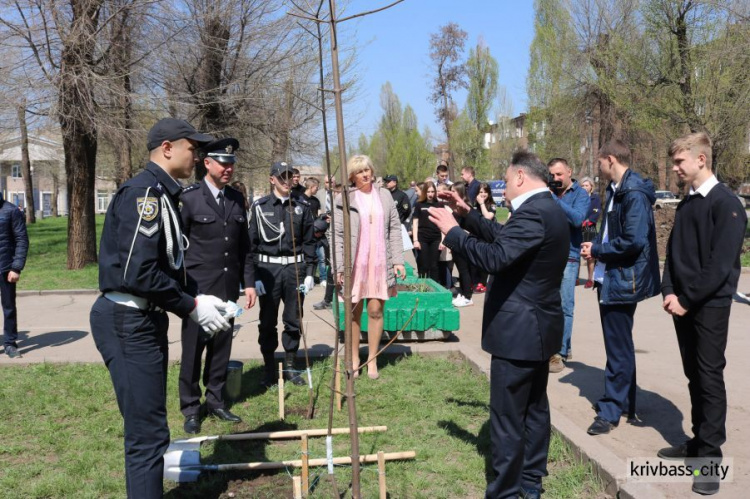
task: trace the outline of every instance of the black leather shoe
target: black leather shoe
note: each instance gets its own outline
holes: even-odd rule
[[[238,423],[242,421],[240,417],[232,413],[228,410],[224,408],[217,408],[215,409],[209,409],[209,415],[217,418],[223,421]]]
[[[594,420],[594,421],[587,430],[588,435],[598,435],[607,434],[618,425],[598,416]]]
[[[185,432],[189,434],[196,434],[200,433],[201,429],[201,423],[200,419],[198,415],[190,415],[185,418],[184,426],[183,427]]]
[[[318,310],[331,309],[332,307],[332,303],[324,300],[321,301],[313,304],[313,308],[314,310]]]
[[[680,460],[684,459],[688,457],[688,447],[686,443],[677,446],[662,448],[657,453],[657,457],[664,459],[673,460]]]
[[[694,481],[692,487],[692,491],[698,494],[703,495],[712,495],[718,493],[720,488],[720,481],[716,480],[706,481]]]

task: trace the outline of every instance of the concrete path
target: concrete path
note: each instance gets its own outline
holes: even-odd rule
[[[591,437],[584,432],[595,416],[591,405],[603,391],[603,372],[605,357],[595,292],[578,287],[573,339],[573,360],[562,373],[550,375],[549,393],[553,425],[583,458],[590,459],[599,470],[610,493],[620,492],[621,497],[685,497],[691,495],[689,483],[641,484],[627,480],[627,458],[655,458],[656,451],[663,446],[681,443],[689,432],[689,399],[671,318],[661,310],[661,299],[655,298],[640,304],[636,313],[634,338],[637,351],[639,424],[633,425],[623,422],[610,435]],[[41,362],[102,362],[90,334],[89,311],[97,294],[68,292],[52,294],[33,294],[26,292],[18,296],[21,359],[11,360],[0,354],[0,366]],[[750,377],[748,371],[750,347],[750,306],[735,304],[732,311],[725,377],[728,394],[727,442],[723,454],[734,459],[733,482],[723,484],[718,498],[746,497],[750,486],[750,434],[745,425],[750,425],[750,407],[745,398],[750,392]],[[481,350],[481,318],[484,295],[474,295],[475,306],[461,309],[461,330],[447,342],[397,343],[388,350],[392,353],[442,354],[459,351],[484,374],[489,372],[489,356]],[[314,312],[311,305],[322,298],[324,289],[317,287],[306,299],[304,308],[308,342],[313,353],[328,355],[332,350],[333,334],[329,324],[333,319],[330,311]],[[258,307],[242,314],[237,322],[241,326],[233,346],[233,359],[261,359],[257,339]],[[169,332],[170,360],[180,360],[180,321],[172,315]],[[743,273],[740,282],[740,291],[750,291],[750,273]]]

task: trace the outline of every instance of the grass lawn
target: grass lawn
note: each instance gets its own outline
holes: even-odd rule
[[[38,221],[27,227],[30,242],[27,262],[18,285],[19,290],[83,289],[98,289],[98,264],[88,264],[84,269],[72,271],[67,269],[67,229],[68,217],[54,218],[50,217]],[[97,249],[104,220],[104,215],[96,215],[97,238]]]
[[[95,498],[124,496],[122,424],[107,371],[102,364],[39,364],[1,368],[0,404],[7,427],[0,442],[0,488],[4,497],[44,498],[57,497]],[[416,450],[417,460],[386,463],[388,493],[395,498],[482,498],[490,459],[488,412],[489,383],[486,377],[474,374],[463,361],[415,356],[383,361],[380,381],[359,378],[356,386],[360,425],[387,425],[389,431],[360,437],[360,453],[371,453]],[[203,425],[204,434],[327,427],[330,360],[324,359],[313,364],[316,394],[316,416],[312,421],[302,418],[307,404],[307,389],[292,387],[286,395],[287,420],[278,420],[278,392],[261,393],[257,388],[261,373],[260,363],[248,363],[244,367],[241,399],[232,410],[243,418],[243,424],[232,425],[209,419]],[[298,468],[271,472],[203,473],[198,482],[179,485],[166,481],[166,497],[179,498],[231,497],[254,498],[291,497],[291,475],[299,475]],[[570,450],[553,435],[545,497],[606,497],[590,466],[577,463]],[[299,440],[294,441],[205,443],[201,448],[202,463],[222,463],[300,458]],[[168,376],[168,413],[173,438],[184,437],[178,405],[177,380],[179,366],[172,365]],[[332,491],[324,468],[311,468],[312,497],[331,497]],[[362,497],[377,497],[377,466],[364,464],[361,471]],[[337,486],[343,494],[350,479],[350,466],[336,467]],[[339,436],[334,437],[334,456],[349,455],[349,437]],[[310,438],[310,458],[325,457],[325,439]],[[347,427],[346,402],[342,411],[334,414],[334,426]]]

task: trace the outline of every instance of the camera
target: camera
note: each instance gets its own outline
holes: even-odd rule
[[[550,174],[548,176],[548,187],[553,190],[557,190],[562,189],[563,185],[562,181],[559,181],[554,179],[554,175]]]

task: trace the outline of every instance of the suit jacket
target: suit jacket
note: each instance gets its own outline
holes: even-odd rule
[[[549,192],[532,195],[512,215],[504,226],[485,219],[475,210],[471,210],[465,220],[464,228],[476,236],[469,235],[459,227],[451,229],[442,243],[463,256],[473,265],[481,268],[493,276],[486,296],[482,329],[482,346],[485,351],[500,358],[525,361],[545,361],[560,350],[564,321],[561,306],[560,287],[568,256],[570,233],[566,216]]]
[[[236,300],[239,295],[240,285],[244,285],[244,271],[245,259],[249,249],[248,225],[242,193],[228,186],[224,187],[225,207],[223,217],[220,213],[220,208],[204,180],[186,188],[181,197],[182,202],[181,215],[184,233],[190,243],[184,258],[187,272],[197,283],[201,293],[211,294],[225,300]]]

